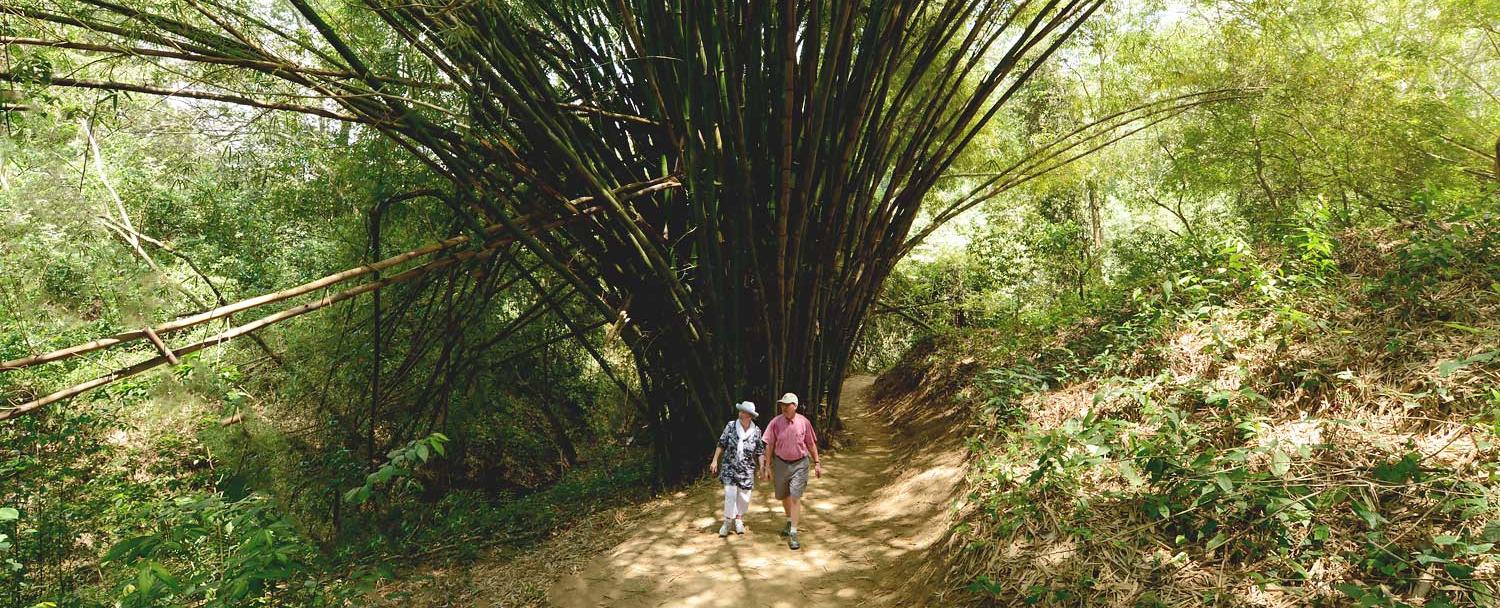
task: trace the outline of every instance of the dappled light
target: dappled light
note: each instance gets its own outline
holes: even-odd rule
[[[0,0],[0,608],[602,608],[607,607],[1500,608],[1500,0]],[[795,532],[769,480],[749,481],[764,466],[800,493],[804,461],[810,468]]]
[[[577,573],[562,579],[548,596],[556,605],[571,608],[606,606],[654,606],[690,607],[851,605],[902,606],[921,591],[921,584],[913,579],[918,564],[928,560],[948,514],[963,475],[962,452],[955,440],[915,444],[900,430],[905,420],[885,420],[868,401],[872,377],[853,377],[845,383],[845,431],[849,444],[826,457],[824,478],[809,480],[801,531],[803,547],[794,552],[777,533],[784,521],[780,504],[771,497],[766,482],[760,482],[751,514],[746,519],[747,534],[719,538],[715,532],[721,520],[715,516],[721,489],[711,484],[700,484],[689,495],[655,503],[627,540]]]

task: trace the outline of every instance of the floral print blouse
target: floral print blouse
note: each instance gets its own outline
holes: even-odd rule
[[[737,418],[727,424],[718,440],[718,446],[724,449],[720,462],[719,479],[723,485],[733,484],[742,489],[752,489],[754,483],[756,466],[764,450],[765,445],[762,440],[762,430],[752,422],[748,430],[744,430]]]

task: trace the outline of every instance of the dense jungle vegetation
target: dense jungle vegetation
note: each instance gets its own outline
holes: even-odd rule
[[[0,7],[0,360],[9,363],[308,283],[447,239],[467,238],[411,272],[394,266],[160,337],[181,346],[306,305],[307,314],[174,358],[146,341],[1,371],[0,417],[0,605],[33,608],[101,606],[356,606],[399,595],[408,567],[438,561],[463,567],[499,546],[524,551],[603,511],[694,480],[720,421],[736,401],[799,391],[820,430],[838,428],[838,381],[851,373],[881,373],[881,398],[961,402],[969,456],[965,491],[935,566],[953,604],[1095,606],[1500,606],[1500,3],[1495,0],[1191,0],[1111,2],[455,3],[447,11],[387,2],[13,0]],[[39,398],[156,357],[181,360],[27,411]]]

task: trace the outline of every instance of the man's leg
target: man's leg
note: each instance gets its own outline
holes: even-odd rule
[[[791,520],[791,512],[789,488],[790,474],[788,467],[783,461],[773,457],[771,463],[774,492],[775,497],[781,501],[788,519],[786,524],[781,531],[782,536],[788,534],[792,525]]]
[[[783,503],[789,519],[787,531],[788,545],[790,549],[795,550],[800,549],[798,522],[800,514],[800,499],[795,496],[789,495]]]
[[[789,468],[789,473],[787,477],[787,492],[784,504],[790,523],[790,532],[796,533],[800,519],[800,500],[806,484],[806,468],[807,460],[805,459]]]
[[[787,478],[787,499],[784,504],[789,518],[788,531],[788,538],[789,548],[795,550],[800,549],[798,526],[800,515],[800,499],[806,484],[808,459],[804,458],[798,463],[790,468]]]

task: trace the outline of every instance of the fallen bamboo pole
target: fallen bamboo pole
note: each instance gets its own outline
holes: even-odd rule
[[[159,335],[188,328],[264,305],[284,300],[394,266],[431,253],[441,252],[466,242],[470,237],[464,235],[406,252],[381,261],[353,268],[284,290],[244,300],[157,325],[148,329]],[[140,339],[148,336],[147,328],[123,332],[116,335],[45,353],[0,363],[0,372],[10,371],[65,359]]]
[[[265,305],[285,300],[369,274],[403,264],[417,258],[449,250],[469,242],[470,235],[461,235],[399,254],[377,262],[356,267],[287,289],[237,302],[147,328],[132,330],[70,347],[8,361],[0,362],[0,372],[16,370],[70,358],[91,352],[148,337],[150,332],[160,335],[184,329]],[[542,226],[540,230],[547,230],[595,213],[600,207],[594,206],[579,211],[579,215]],[[485,236],[492,236],[504,229],[503,225],[496,224],[485,228]],[[506,244],[514,239],[505,239]]]
[[[448,250],[468,242],[469,235],[461,235],[373,263],[354,268],[285,290],[245,300],[170,322],[39,355],[0,363],[0,372],[23,368],[68,358],[96,350],[144,338],[152,340],[162,354],[86,382],[75,385],[13,407],[0,408],[0,422],[32,413],[48,405],[150,370],[168,363],[176,364],[174,359],[249,334],[263,328],[396,283],[407,281],[472,258],[491,255],[516,241],[516,237],[499,238],[480,249],[459,252],[450,256],[429,261],[395,275],[278,312],[220,333],[196,343],[176,349],[167,349],[158,334],[187,328],[255,307],[284,300],[400,264],[422,256]],[[673,177],[668,177],[624,186],[619,189],[624,198],[633,198],[680,185]],[[600,205],[589,205],[568,217],[551,221],[536,228],[538,232],[550,230],[581,220],[602,209]],[[483,229],[484,236],[494,236],[506,227],[502,224],[494,224]],[[593,203],[593,196],[570,200],[570,205]]]
[[[370,282],[314,301],[290,308],[225,331],[196,343],[170,351],[178,356],[185,355],[217,345],[266,327],[396,283],[403,282],[475,257],[491,255],[511,240],[507,239],[484,249],[465,251],[412,268],[383,280]],[[20,417],[45,406],[147,371],[171,362],[164,350],[163,354],[80,384],[69,387],[11,408],[0,408],[0,421]]]

